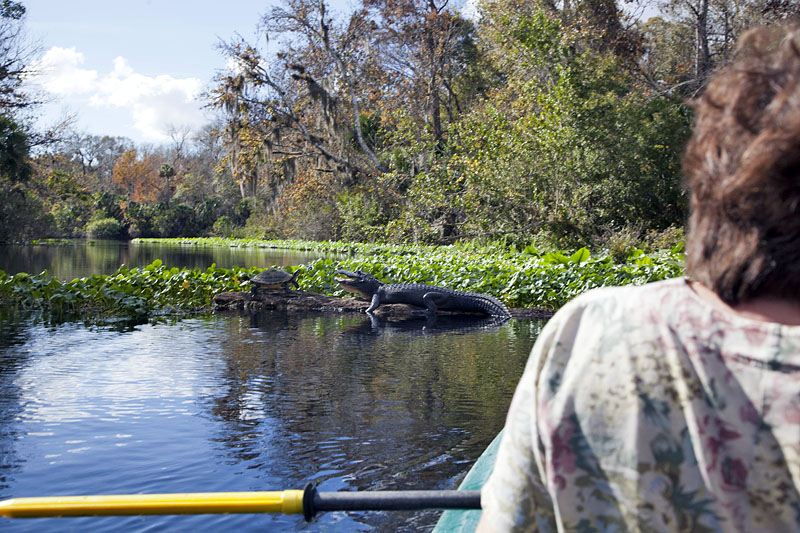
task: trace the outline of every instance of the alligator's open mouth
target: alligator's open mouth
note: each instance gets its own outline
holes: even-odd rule
[[[339,274],[346,276],[346,278],[335,278],[335,281],[345,290],[359,295],[368,300],[372,298],[372,291],[367,293],[363,287],[365,285],[371,285],[368,280],[364,279],[360,271],[356,273],[341,269],[334,270]]]
[[[369,299],[370,297],[356,286],[352,284],[353,280],[349,279],[335,279],[340,285],[343,289],[349,292],[355,293],[365,298]]]

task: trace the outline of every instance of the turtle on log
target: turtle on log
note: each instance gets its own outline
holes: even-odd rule
[[[251,294],[254,298],[259,290],[266,291],[275,291],[279,290],[288,291],[290,283],[299,288],[296,278],[302,269],[298,269],[291,275],[284,271],[279,269],[272,268],[261,272],[248,280],[252,283]]]

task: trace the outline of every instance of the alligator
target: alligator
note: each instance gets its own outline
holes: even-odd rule
[[[347,279],[340,279],[336,280],[345,290],[356,293],[371,301],[370,307],[365,311],[370,314],[383,304],[400,303],[425,308],[428,316],[435,316],[438,310],[475,313],[481,313],[487,315],[508,318],[512,315],[504,304],[494,297],[483,294],[453,290],[434,286],[414,283],[385,284],[369,274],[359,270],[355,272],[340,269],[336,269],[337,273],[347,276]]]

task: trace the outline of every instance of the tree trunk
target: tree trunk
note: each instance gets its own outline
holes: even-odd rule
[[[695,30],[696,47],[695,70],[695,90],[701,89],[705,84],[705,82],[711,70],[711,60],[708,37],[708,0],[699,0],[693,10],[696,19]]]
[[[429,10],[429,16],[426,33],[426,44],[430,69],[429,72],[430,80],[428,86],[428,96],[429,114],[431,122],[436,149],[441,150],[443,143],[443,134],[441,122],[441,108],[438,73],[441,68],[441,64],[442,59],[437,52],[435,33],[436,29],[432,21],[438,21],[439,11],[434,0],[429,0],[428,4]]]

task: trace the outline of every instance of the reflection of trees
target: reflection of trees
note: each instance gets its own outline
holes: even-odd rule
[[[46,266],[51,264],[55,253],[54,247],[46,246],[0,245],[0,257],[2,257],[1,269],[11,274],[23,271],[33,274],[37,274],[43,270]],[[30,264],[34,268],[29,268]]]
[[[314,252],[278,250],[258,248],[212,247],[183,246],[159,243],[133,243],[128,248],[125,263],[129,265],[146,265],[157,259],[161,259],[165,265],[189,268],[200,268],[204,269],[214,263],[221,267],[229,268],[234,266],[247,267],[256,266],[260,267],[296,265],[312,261],[328,254],[322,254]]]
[[[31,314],[0,306],[0,491],[10,488],[9,478],[19,467],[21,460],[16,453],[17,431],[17,425],[16,421],[23,410],[20,400],[20,395],[18,387],[15,383],[17,377],[27,362],[27,358],[15,348],[26,343],[30,335],[31,322],[28,318]],[[0,498],[7,497],[0,492]]]
[[[338,489],[344,484],[358,489],[450,488],[502,426],[512,391],[520,376],[539,325],[513,321],[501,328],[439,333],[388,325],[373,329],[365,316],[332,315],[307,317],[268,312],[232,319],[226,373],[227,394],[214,400],[213,414],[226,422],[220,440],[230,447],[234,456],[299,487],[307,480],[330,480]]]
[[[65,281],[94,274],[105,274],[115,271],[121,263],[122,252],[128,244],[118,241],[89,241],[66,245],[11,245],[3,246],[0,252],[5,254],[1,268],[9,273],[26,272],[32,274],[37,274],[46,269],[49,275]]]
[[[110,274],[117,270],[120,265],[124,264],[130,267],[142,267],[160,258],[166,266],[205,269],[214,263],[221,267],[267,267],[273,265],[281,266],[303,264],[320,258],[335,257],[335,254],[323,254],[316,252],[276,250],[255,248],[203,247],[174,245],[158,243],[131,243],[119,241],[79,241],[66,245],[0,245],[0,269],[9,273],[26,272],[35,275],[46,269],[50,275],[66,281],[95,274]]]
[[[76,277],[83,277],[88,275],[78,273],[79,269],[86,268],[90,275],[99,274],[105,274],[113,272],[124,262],[123,259],[124,253],[127,248],[127,243],[116,241],[89,241],[87,245],[80,245],[74,246],[75,250],[73,269],[72,269],[75,274],[63,279],[73,279]],[[63,256],[57,256],[68,261],[70,258]]]

